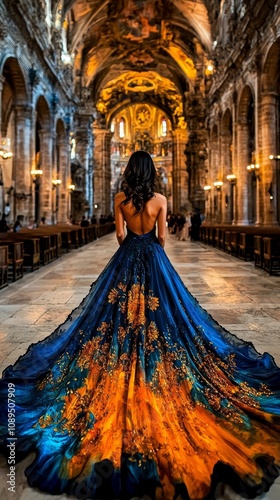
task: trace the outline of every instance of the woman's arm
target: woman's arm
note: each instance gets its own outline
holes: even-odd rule
[[[122,200],[122,195],[121,197],[119,192],[115,197],[114,202],[115,217],[116,231],[116,235],[119,245],[120,243],[120,246],[124,239],[124,219],[120,204]]]
[[[165,197],[163,197],[162,205],[160,209],[157,221],[158,229],[158,239],[162,247],[164,247],[165,243],[166,228],[167,210],[167,201]]]

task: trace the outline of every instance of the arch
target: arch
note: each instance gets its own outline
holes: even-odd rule
[[[13,92],[16,97],[16,103],[25,103],[27,99],[27,88],[25,76],[18,59],[14,58],[16,57],[9,56],[2,62],[2,68],[1,72],[4,77],[6,82],[11,88]]]
[[[118,115],[124,109],[139,103],[143,103],[139,100],[136,100],[132,102],[132,100],[128,99],[119,104],[107,113],[106,120],[106,125],[109,130],[110,128],[110,123],[112,122],[116,115]],[[174,120],[174,117],[169,109],[168,109],[159,102],[155,103],[151,102],[148,98],[145,101],[146,104],[153,106],[161,110],[169,120],[173,130],[175,126]]]
[[[243,123],[247,123],[248,117],[248,113],[250,105],[254,102],[254,95],[250,85],[246,85],[243,89],[240,96],[238,106],[238,111],[237,115],[238,117],[238,121]]]
[[[15,105],[25,104],[27,100],[27,94],[25,78],[24,74],[19,63],[17,59],[9,55],[3,62],[2,67],[2,73],[4,80],[2,95],[2,116],[1,131],[3,135],[6,135],[7,130],[12,110]]]
[[[49,105],[47,101],[44,96],[41,95],[37,100],[36,107],[37,117],[37,121],[40,125],[40,128],[45,128],[50,127],[51,120],[50,109]]]
[[[223,133],[227,135],[231,135],[232,133],[232,114],[229,108],[227,108],[222,118],[222,129]]]
[[[64,140],[66,137],[66,132],[65,125],[62,119],[60,118],[59,118],[56,123],[56,131],[57,139],[60,140]]]
[[[262,92],[269,92],[274,91],[279,92],[280,82],[280,36],[272,45],[269,50],[266,57],[263,68],[262,79]]]

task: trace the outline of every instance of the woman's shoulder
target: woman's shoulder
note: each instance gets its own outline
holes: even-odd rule
[[[157,200],[165,203],[166,201],[167,203],[167,200],[165,196],[160,193],[156,192],[155,191],[154,195]]]
[[[121,201],[126,198],[126,196],[124,192],[122,191],[120,192],[118,192],[115,196],[115,200],[117,201]]]

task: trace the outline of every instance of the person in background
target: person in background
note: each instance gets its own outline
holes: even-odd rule
[[[89,226],[89,222],[84,215],[83,217],[82,215],[82,219],[80,225],[82,227],[87,227]]]
[[[6,221],[6,216],[4,212],[2,215],[2,217],[0,221],[0,233],[2,233],[10,231],[10,227],[8,225]]]
[[[38,226],[35,220],[30,220],[30,222],[28,226],[28,229],[34,229],[38,227]]]
[[[42,226],[42,225],[46,225],[46,218],[45,217],[41,217],[41,219],[39,225]]]
[[[97,223],[97,220],[95,215],[94,214],[91,218],[91,224],[93,225]]]
[[[13,228],[13,232],[17,233],[22,227],[19,219],[18,217],[14,224]]]

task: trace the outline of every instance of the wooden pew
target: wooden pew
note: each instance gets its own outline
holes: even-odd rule
[[[40,260],[40,241],[38,237],[36,238],[30,234],[26,234],[23,230],[22,234],[21,232],[16,233],[10,232],[12,233],[7,233],[9,239],[16,241],[23,241],[23,268],[26,269],[30,268],[32,272],[39,268]]]
[[[8,246],[0,246],[0,290],[8,285]]]
[[[254,259],[254,235],[252,234],[244,233],[240,233],[239,253],[239,257],[246,261],[248,257],[250,261]]]
[[[263,239],[263,268],[271,274],[274,273],[280,273],[280,237],[277,238],[265,237]]]
[[[23,277],[23,241],[16,241],[7,238],[4,242],[1,238],[0,243],[1,246],[8,246],[8,277],[11,276],[13,282]]]

